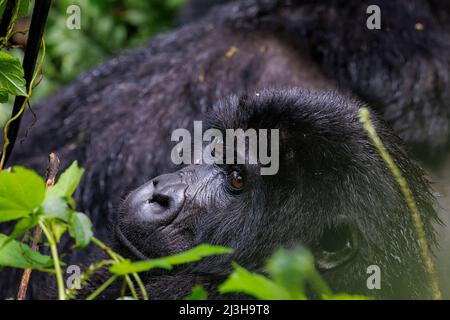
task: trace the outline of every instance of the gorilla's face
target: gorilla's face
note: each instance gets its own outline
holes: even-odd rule
[[[415,234],[406,205],[395,181],[367,137],[359,121],[357,104],[335,95],[316,95],[295,90],[275,93],[265,92],[253,98],[231,99],[216,109],[210,126],[219,130],[242,128],[277,128],[280,132],[279,172],[275,175],[261,175],[260,165],[190,165],[176,172],[156,177],[130,194],[123,205],[116,229],[117,240],[129,255],[142,259],[170,255],[190,248],[201,243],[217,244],[232,247],[235,254],[209,258],[193,266],[185,267],[192,272],[223,274],[229,271],[231,259],[252,270],[260,270],[264,262],[277,248],[294,246],[300,244],[307,246],[314,255],[318,266],[335,289],[349,292],[366,293],[367,268],[375,264],[382,269],[385,282],[384,291],[378,294],[388,297],[397,293],[400,287],[407,287],[410,295],[428,292],[420,284],[424,270],[419,253]],[[427,182],[423,179],[421,170],[411,163],[398,144],[398,139],[379,123],[374,122],[386,147],[400,165],[418,201],[427,232],[432,237],[431,222],[435,217]]]
[[[159,176],[153,179],[130,194],[123,204],[121,216],[117,225],[118,238],[132,253],[141,258],[167,255],[187,249],[201,243],[212,243],[230,246],[239,249],[237,255],[253,251],[251,247],[257,248],[263,246],[270,247],[267,243],[255,244],[263,238],[257,239],[264,218],[273,207],[268,201],[272,198],[271,194],[280,194],[283,189],[270,187],[265,177],[260,175],[259,165],[190,165],[176,172]]]
[[[300,243],[311,245],[315,252],[318,264],[325,269],[334,267],[345,262],[355,254],[358,242],[356,228],[342,216],[336,222],[335,228],[325,230],[322,235],[312,234],[312,230],[301,231],[308,223],[298,223],[302,205],[301,196],[296,195],[294,181],[287,178],[261,176],[258,165],[191,165],[174,173],[166,174],[156,177],[130,194],[123,204],[121,217],[117,226],[117,233],[119,240],[132,254],[142,259],[168,255],[188,249],[200,243],[211,243],[233,247],[236,251],[234,258],[250,267],[258,268],[264,260],[279,246],[288,246]],[[313,238],[318,240],[311,244]]]

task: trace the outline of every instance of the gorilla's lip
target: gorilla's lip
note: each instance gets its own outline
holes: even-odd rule
[[[134,255],[138,258],[142,260],[148,260],[149,258],[145,255],[133,245],[133,244],[122,232],[119,226],[119,224],[117,224],[116,228],[116,232],[118,239],[122,245],[123,245]]]

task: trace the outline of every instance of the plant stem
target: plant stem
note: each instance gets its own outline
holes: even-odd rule
[[[61,300],[65,300],[65,290],[63,278],[59,259],[57,245],[55,240],[52,234],[48,229],[44,222],[43,221],[39,221],[39,225],[43,231],[47,239],[50,246],[52,256],[53,260],[56,277],[57,282],[58,294],[58,299]]]
[[[90,265],[88,269],[84,272],[80,278],[80,286],[83,286],[84,284],[93,273],[99,269],[106,265],[110,265],[114,263],[112,260],[103,260],[101,261]],[[76,294],[77,289],[73,288],[68,290],[67,289],[66,297],[67,301],[73,298]]]
[[[28,87],[27,96],[25,97],[16,97],[15,105],[19,99],[17,98],[23,98],[23,102],[19,110],[15,111],[10,119],[6,123],[3,128],[3,132],[4,140],[0,157],[0,170],[2,170],[8,158],[8,147],[10,151],[13,148],[9,146],[11,142],[9,134],[8,136],[10,126],[16,121],[20,121],[22,115],[24,111],[26,106],[28,103],[33,91],[33,85],[35,81],[37,76],[42,69],[46,54],[46,48],[44,38],[42,38],[42,55],[38,66],[32,78]],[[15,135],[13,141],[15,141],[16,137]]]
[[[91,240],[91,241],[101,249],[107,253],[114,261],[118,262],[120,261],[119,257],[121,258],[120,256],[98,239],[96,237],[92,237]]]
[[[90,295],[85,299],[88,300],[92,300],[94,299],[105,290],[116,280],[118,276],[117,275],[113,275],[104,283],[96,290]]]
[[[147,292],[143,283],[141,279],[138,275],[137,273],[132,273],[133,276],[142,294],[143,299],[145,300],[149,300]]]
[[[130,275],[125,275],[125,280],[128,285],[128,286],[133,297],[133,298],[138,299],[138,296],[136,290],[135,291],[134,285],[130,277],[128,276]]]
[[[91,238],[92,242],[107,253],[115,262],[119,262],[124,260],[124,258],[112,250],[102,242],[98,239],[94,237]],[[132,275],[137,283],[142,294],[142,296],[144,300],[148,300],[148,295],[144,285],[143,285],[142,281],[137,273],[132,273]],[[138,297],[132,281],[129,275],[125,275],[125,280],[128,285],[129,288],[133,297],[137,299]]]
[[[55,153],[51,153],[49,156],[49,164],[47,168],[46,175],[46,185],[47,189],[53,186],[55,182],[56,176],[58,172],[60,161]],[[31,275],[32,269],[25,269],[22,276],[17,297],[18,300],[23,300],[26,298],[26,294],[29,282]],[[39,242],[42,234],[42,230],[38,225],[34,231],[34,237],[31,243],[31,248],[35,251],[39,251]]]
[[[359,111],[361,121],[369,137],[376,148],[397,182],[404,197],[412,217],[413,222],[418,236],[418,240],[422,258],[425,264],[425,266],[429,274],[433,296],[434,300],[441,300],[441,294],[438,283],[437,276],[427,240],[421,217],[413,195],[406,180],[402,175],[400,170],[396,165],[377,134],[370,119],[369,110],[366,108],[361,108]]]

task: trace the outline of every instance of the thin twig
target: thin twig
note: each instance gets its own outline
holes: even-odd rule
[[[370,139],[376,148],[397,182],[404,197],[407,205],[411,214],[418,238],[421,255],[430,278],[431,287],[434,300],[441,300],[441,293],[439,288],[437,276],[426,236],[421,217],[416,202],[407,182],[402,175],[400,170],[396,165],[377,134],[371,122],[369,112],[367,108],[361,108],[359,111],[361,121]]]
[[[55,153],[51,153],[49,156],[49,164],[47,168],[46,175],[46,184],[47,188],[52,187],[55,182],[56,176],[58,172],[60,161]],[[31,274],[32,269],[25,269],[22,276],[17,297],[18,300],[23,300],[26,298],[26,294]],[[31,247],[34,251],[39,251],[39,242],[41,238],[42,233],[42,229],[38,226],[34,229],[34,236],[32,240]]]

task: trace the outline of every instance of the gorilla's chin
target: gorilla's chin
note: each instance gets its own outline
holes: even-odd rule
[[[135,260],[142,260],[162,257],[174,254],[178,251],[171,244],[170,238],[177,238],[176,235],[177,231],[167,226],[155,223],[136,221],[126,216],[124,217],[119,217],[114,230],[113,241],[113,249],[125,257]]]

